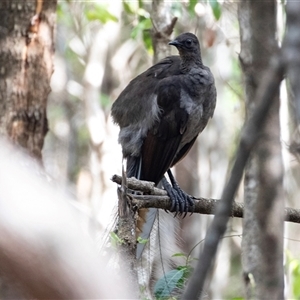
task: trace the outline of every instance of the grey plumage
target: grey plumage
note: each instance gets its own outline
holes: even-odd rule
[[[167,57],[132,80],[113,104],[111,113],[114,121],[120,126],[119,142],[122,146],[124,156],[127,160],[127,177],[135,176],[140,179],[152,181],[158,184],[163,177],[165,172],[185,156],[192,146],[198,135],[205,127],[208,121],[213,115],[216,103],[216,91],[214,83],[214,78],[209,68],[203,65],[201,57],[200,47],[197,37],[191,33],[183,33],[169,44],[177,47],[180,55]],[[147,219],[147,213],[144,218]]]

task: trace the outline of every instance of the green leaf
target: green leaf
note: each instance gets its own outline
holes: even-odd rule
[[[71,27],[74,21],[71,15],[71,14],[68,13],[70,9],[70,7],[68,2],[60,2],[62,3],[58,3],[57,8],[57,13],[58,21],[63,24],[67,26],[67,27]]]
[[[106,108],[107,106],[108,108],[111,103],[110,99],[108,95],[103,93],[100,93],[100,97],[99,98],[101,106],[105,108]]]
[[[150,32],[150,30],[152,27],[151,19],[149,18],[145,18],[144,16],[140,16],[140,20],[138,24],[133,29],[131,33],[131,38],[133,39],[137,39],[138,37],[142,37],[144,44],[146,48],[149,52],[152,51],[152,40]]]
[[[176,253],[171,256],[173,257],[186,257],[186,254],[182,253]]]
[[[185,284],[185,283],[190,276],[193,271],[193,268],[189,265],[187,266],[179,266],[178,265],[177,270],[183,271],[183,275],[181,279],[178,282],[177,287],[178,287],[182,288]]]
[[[126,13],[127,13],[131,15],[144,16],[149,16],[149,13],[142,7],[144,6],[142,1],[132,1],[128,0],[130,1],[123,1],[123,7]]]
[[[107,23],[108,21],[112,21],[117,22],[118,20],[118,18],[110,13],[105,5],[97,4],[94,5],[88,9],[85,10],[85,13],[86,17],[89,21],[93,21],[97,20],[101,22],[103,24]]]
[[[198,2],[198,0],[190,0],[188,5],[188,9],[189,13],[193,16],[195,15],[195,7]]]
[[[213,12],[214,16],[217,19],[215,20],[219,20],[221,16],[222,12],[220,2],[219,4],[218,0],[210,0],[209,2]]]
[[[144,4],[143,6],[143,1],[142,0],[138,0],[139,8],[143,8]]]
[[[140,237],[138,237],[137,240],[138,243],[142,244],[146,244],[148,241],[148,239],[144,239]]]
[[[154,287],[154,291],[155,297],[159,299],[162,298],[169,297],[172,292],[178,285],[184,274],[184,270],[179,270],[175,269],[177,270],[172,270],[167,273],[161,278],[157,281]]]
[[[114,247],[118,246],[124,243],[115,232],[111,232],[110,235],[111,242]]]
[[[150,18],[145,18],[140,21],[139,22],[133,29],[131,33],[131,37],[134,39],[135,39],[145,30],[151,29],[152,25]]]
[[[152,45],[152,40],[150,32],[150,30],[144,31],[143,32],[143,41],[146,48],[151,55],[153,50]]]
[[[297,259],[292,259],[290,262],[290,267],[292,271],[293,279],[293,296],[298,299],[300,296],[300,261]]]
[[[131,15],[135,14],[135,12],[132,6],[127,1],[123,1],[123,7],[126,13]]]

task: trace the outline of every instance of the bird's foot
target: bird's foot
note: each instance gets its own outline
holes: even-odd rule
[[[175,216],[179,215],[183,215],[183,219],[186,216],[189,210],[193,211],[195,203],[192,197],[186,193],[180,188],[173,175],[170,170],[169,172],[168,170],[169,179],[170,177],[171,184],[169,183],[165,177],[164,177],[162,182],[164,188],[167,192],[171,200],[172,204],[172,205],[170,209],[171,212],[175,212]]]

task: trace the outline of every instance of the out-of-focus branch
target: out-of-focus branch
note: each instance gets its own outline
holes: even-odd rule
[[[144,193],[148,193],[150,195],[131,195],[132,205],[137,207],[138,209],[143,208],[148,208],[152,207],[167,210],[171,207],[171,202],[165,190],[160,189],[154,186],[153,182],[138,180],[133,177],[127,179],[127,187],[132,190],[139,191]],[[220,201],[219,199],[198,198],[192,197],[195,201],[195,207],[193,211],[194,213],[207,214],[215,214],[216,208]],[[290,222],[296,223],[300,223],[300,209],[296,209],[287,207],[285,210],[285,221]],[[243,218],[244,206],[245,204],[233,201],[232,204],[232,209],[229,215],[231,217]],[[112,176],[112,181],[118,184],[121,184],[121,176],[117,175]]]
[[[0,140],[0,162],[1,166],[0,177],[0,269],[12,282],[20,284],[30,298],[45,299],[106,299],[110,298],[121,299],[133,299],[134,295],[128,291],[128,274],[122,275],[122,270],[118,270],[118,277],[99,256],[95,246],[88,234],[83,231],[83,219],[80,215],[70,204],[64,195],[41,178],[39,167],[34,165],[28,158],[20,154],[16,149]]]

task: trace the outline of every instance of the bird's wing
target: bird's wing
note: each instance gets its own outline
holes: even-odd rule
[[[186,129],[186,125],[188,120],[188,113],[180,107],[181,88],[178,76],[171,76],[162,80],[158,86],[156,91],[157,95],[157,103],[161,111],[159,117],[152,128],[148,132],[143,142],[140,159],[141,167],[140,179],[152,181],[158,184],[167,170],[170,168],[178,150],[182,137]],[[148,239],[150,235],[155,219],[157,211],[154,207],[149,209],[140,209],[137,224],[137,235],[143,239]],[[146,244],[137,243],[137,258],[139,258]]]
[[[118,124],[122,128],[135,124],[139,124],[147,118],[153,106],[153,99],[155,99],[154,91],[155,91],[161,80],[172,75],[180,74],[180,60],[179,56],[171,56],[167,57],[151,67],[147,70],[136,77],[131,81],[121,93],[112,106],[111,112],[114,122]]]
[[[186,125],[188,120],[188,113],[181,106],[181,91],[180,78],[177,76],[170,76],[160,81],[160,82],[156,91],[157,95],[157,103],[161,112],[157,120],[146,136],[143,142],[141,154],[142,161],[141,166],[141,179],[152,181],[157,184],[162,178],[165,172],[170,168],[178,150],[182,136],[186,129]]]
[[[172,163],[172,166],[176,165],[177,163],[185,157],[192,147],[196,140],[198,136],[197,134],[190,142],[184,145],[176,155]]]
[[[127,159],[127,177],[133,176],[139,179],[152,181],[158,184],[164,174],[170,167],[178,151],[181,140],[186,128],[188,117],[188,113],[181,106],[182,89],[180,81],[180,60],[178,56],[174,56],[166,58],[143,73],[131,81],[130,83],[123,91],[115,102],[112,108],[112,114],[114,121],[120,125],[121,129],[119,140],[122,145],[124,155]],[[152,207],[151,209],[140,209],[137,224],[137,235],[143,239],[148,239],[158,210]],[[139,258],[146,244],[139,243],[137,246],[137,258]]]

